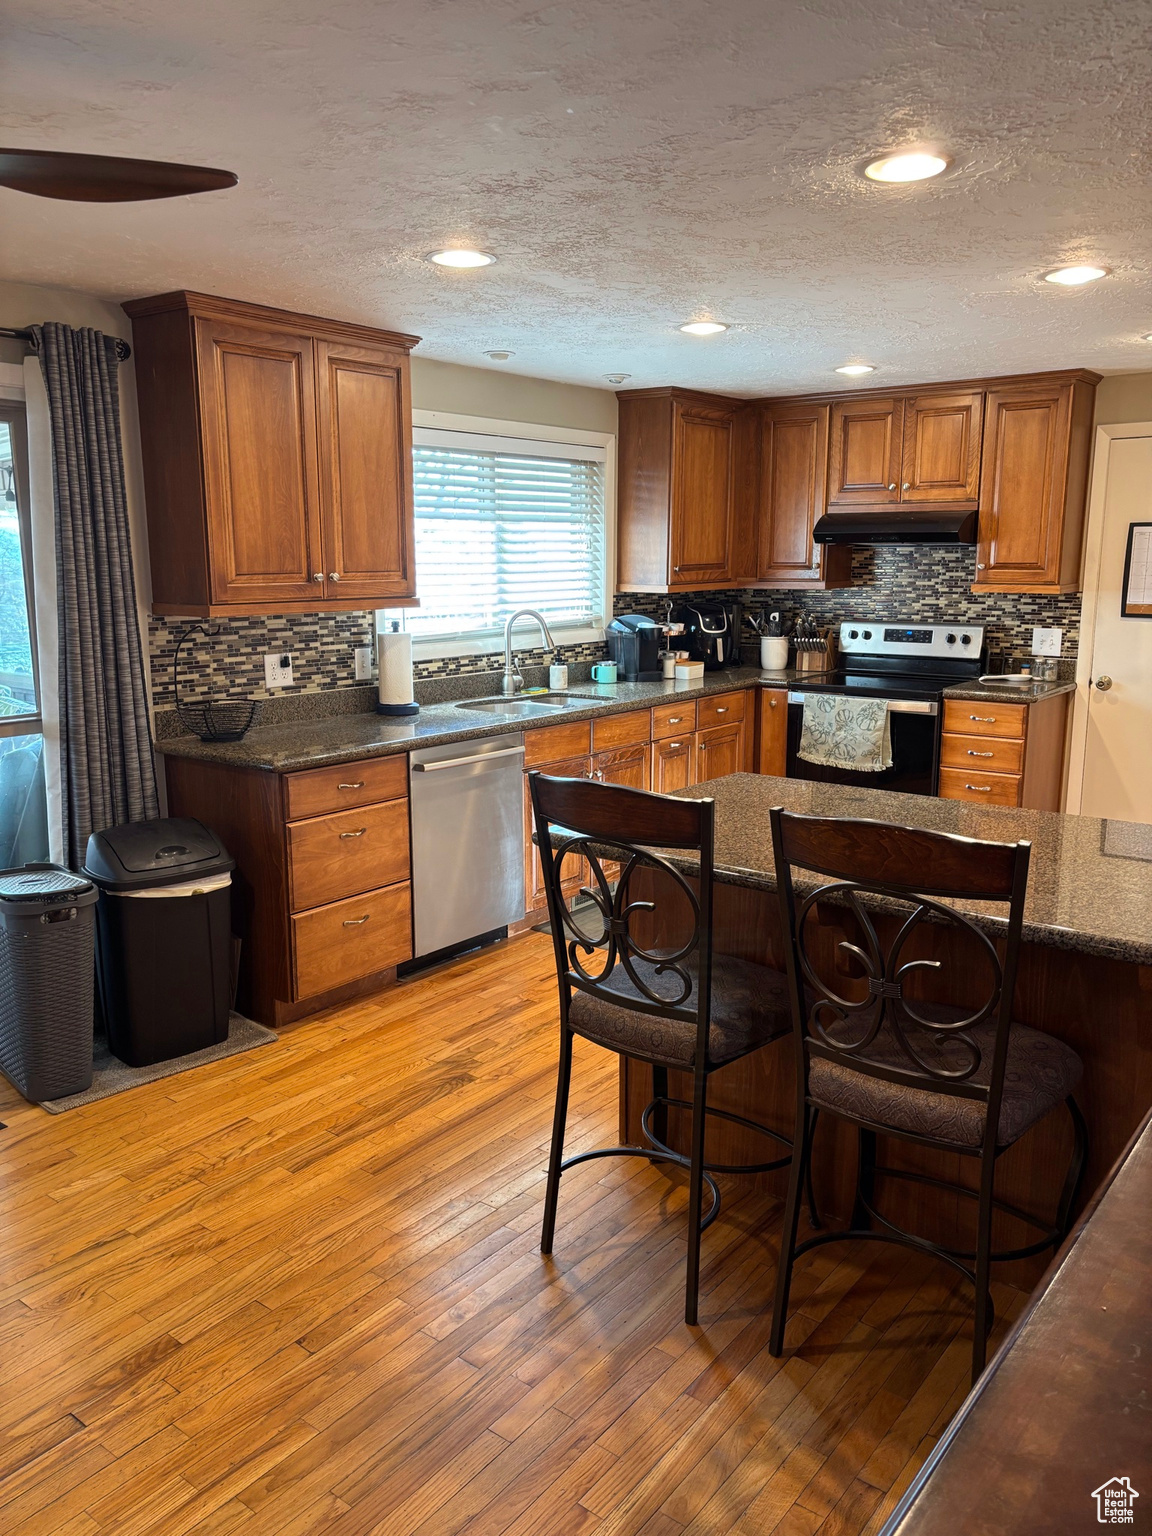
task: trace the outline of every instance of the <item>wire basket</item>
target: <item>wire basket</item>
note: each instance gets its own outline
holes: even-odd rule
[[[180,700],[178,677],[178,665],[180,652],[186,640],[195,633],[209,634],[202,625],[196,624],[186,629],[178,639],[173,661],[173,688],[178,719],[190,732],[206,742],[229,742],[241,740],[257,719],[260,709],[260,700],[251,699],[190,704]]]

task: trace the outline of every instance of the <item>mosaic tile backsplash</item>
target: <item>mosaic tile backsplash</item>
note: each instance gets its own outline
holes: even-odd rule
[[[1079,633],[1081,596],[972,595],[975,553],[972,549],[879,549],[854,552],[851,587],[823,593],[785,590],[701,594],[703,600],[743,600],[747,608],[780,608],[792,616],[801,610],[829,626],[845,618],[984,624],[992,656],[1017,656],[1029,653],[1033,625],[1059,626],[1064,630],[1063,660],[1066,669],[1075,658]],[[354,649],[372,643],[374,613],[359,612],[244,618],[205,622],[215,635],[194,634],[180,655],[180,695],[190,701],[271,696],[264,685],[263,657],[266,652],[289,651],[293,657],[294,689],[275,691],[274,696],[340,688],[365,690],[354,678]],[[190,621],[171,618],[152,618],[149,639],[154,705],[158,711],[173,708],[172,662],[177,640]],[[440,658],[415,663],[417,681],[501,671],[502,657],[488,655]],[[616,596],[613,611],[646,613],[663,618],[666,598],[626,593]],[[561,659],[571,664],[596,660],[606,653],[599,643],[561,647]],[[522,666],[540,665],[549,659],[544,651],[518,651]],[[756,640],[748,629],[745,641]]]

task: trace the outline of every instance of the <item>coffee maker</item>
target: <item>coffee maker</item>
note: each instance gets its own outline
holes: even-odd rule
[[[683,623],[685,644],[691,659],[702,661],[706,670],[716,670],[739,663],[739,643],[734,643],[729,610],[721,603],[702,602],[697,604],[683,604],[672,613],[674,621]]]
[[[647,615],[627,614],[614,618],[607,626],[605,636],[610,659],[616,662],[619,679],[623,681],[657,681],[663,677],[660,656],[664,633],[663,628]]]

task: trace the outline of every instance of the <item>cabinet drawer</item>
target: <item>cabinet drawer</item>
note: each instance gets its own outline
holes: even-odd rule
[[[1019,774],[1023,764],[1024,742],[1018,739],[949,734],[945,733],[942,738],[940,762],[942,766],[954,767],[969,772]]]
[[[295,998],[307,998],[392,967],[412,957],[410,884],[404,882],[295,915],[292,920],[295,961]]]
[[[695,733],[697,716],[697,700],[690,700],[682,703],[671,703],[655,707],[651,710],[651,735],[653,740],[662,740]]]
[[[637,711],[592,720],[592,751],[597,752],[618,747],[648,742],[650,738],[651,723],[650,710]]]
[[[1019,805],[1021,776],[1002,773],[988,773],[984,771],[941,767],[939,797],[1013,807]]]
[[[524,734],[526,766],[536,766],[581,755],[588,755],[591,749],[590,721],[583,721],[527,730]]]
[[[364,760],[287,775],[285,786],[286,818],[291,821],[408,796],[408,759],[406,753],[391,757]]]
[[[945,700],[943,729],[947,733],[1024,739],[1028,705],[1015,705],[989,704],[973,701]]]
[[[697,702],[697,721],[698,729],[703,730],[712,726],[730,724],[744,720],[746,696],[744,691],[702,697]]]
[[[408,800],[397,800],[289,825],[288,829],[289,874],[292,911],[299,911],[410,878]]]

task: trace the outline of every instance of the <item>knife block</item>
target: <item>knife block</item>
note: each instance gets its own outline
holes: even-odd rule
[[[795,654],[795,670],[802,672],[823,672],[833,669],[837,663],[837,632],[834,628],[822,632],[823,649],[817,650],[797,650]]]

